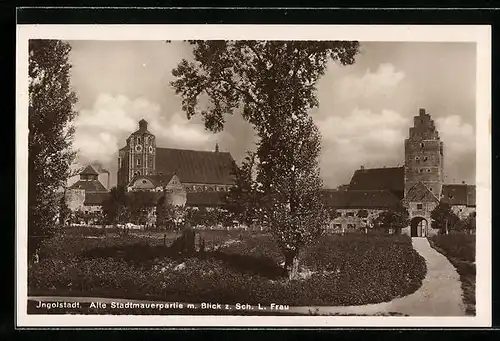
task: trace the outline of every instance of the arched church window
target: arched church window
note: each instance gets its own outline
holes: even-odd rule
[[[136,143],[139,144],[141,143],[141,138],[139,137],[136,138]]]

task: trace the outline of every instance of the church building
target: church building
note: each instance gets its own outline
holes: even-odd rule
[[[330,226],[332,230],[356,228],[366,223],[383,211],[400,202],[408,209],[411,223],[403,232],[412,236],[429,236],[438,232],[431,228],[431,213],[441,200],[450,204],[454,212],[462,219],[476,210],[475,195],[475,185],[462,184],[444,184],[444,147],[431,116],[423,109],[419,109],[419,115],[414,117],[413,126],[409,128],[409,134],[405,142],[405,161],[403,167],[378,168],[368,169],[362,168],[355,171],[349,184],[335,190],[325,191],[328,204],[339,212],[340,216],[334,219]],[[367,210],[368,217],[358,217],[359,210]]]
[[[139,129],[131,134],[126,141],[126,145],[119,150],[118,161],[118,170],[117,174],[118,184],[126,187],[128,191],[150,191],[159,192],[168,191],[177,205],[215,206],[221,203],[221,198],[235,183],[235,162],[230,153],[220,151],[217,143],[214,151],[203,151],[167,148],[157,146],[155,136],[148,129],[148,123],[143,118],[139,123]]]

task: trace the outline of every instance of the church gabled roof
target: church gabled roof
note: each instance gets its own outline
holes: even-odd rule
[[[407,194],[403,201],[408,202],[439,202],[439,198],[433,193],[431,191],[425,184],[421,182],[417,182],[416,184],[409,189]]]
[[[388,190],[402,198],[404,191],[404,167],[390,167],[386,168],[382,168],[360,169],[356,170],[353,175],[350,182],[349,187],[350,190]]]
[[[476,192],[476,188],[474,185],[460,184],[446,184],[442,186],[442,200],[447,203],[451,205],[455,205],[476,206],[475,197]]]
[[[84,170],[80,172],[80,175],[99,175],[99,173],[90,165],[88,165],[88,166],[84,168]]]
[[[182,183],[224,184],[234,184],[235,179],[234,175],[235,163],[230,153],[224,152],[199,151],[167,148],[156,148],[156,172],[166,174],[176,174]]]

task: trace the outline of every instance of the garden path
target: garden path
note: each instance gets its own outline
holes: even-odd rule
[[[462,292],[460,279],[456,270],[446,257],[431,247],[427,238],[412,238],[412,243],[415,250],[425,259],[427,267],[427,272],[420,288],[412,294],[383,303],[355,306],[315,307],[290,307],[290,312],[304,313],[313,312],[320,315],[339,314],[351,314],[368,315],[396,313],[412,316],[465,316],[465,307],[462,300]]]

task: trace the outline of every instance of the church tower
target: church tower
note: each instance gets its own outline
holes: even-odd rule
[[[414,117],[414,126],[409,128],[409,137],[405,141],[405,197],[407,196],[409,189],[419,182],[422,182],[439,200],[441,193],[442,185],[444,176],[443,171],[443,143],[440,139],[439,134],[430,115],[422,107],[419,111],[419,115]]]
[[[147,128],[148,124],[147,120],[141,119],[139,122],[139,129],[130,135],[126,140],[127,145],[119,151],[118,164],[118,185],[127,185],[135,175],[155,175],[156,157],[156,149],[155,136],[149,132]]]

